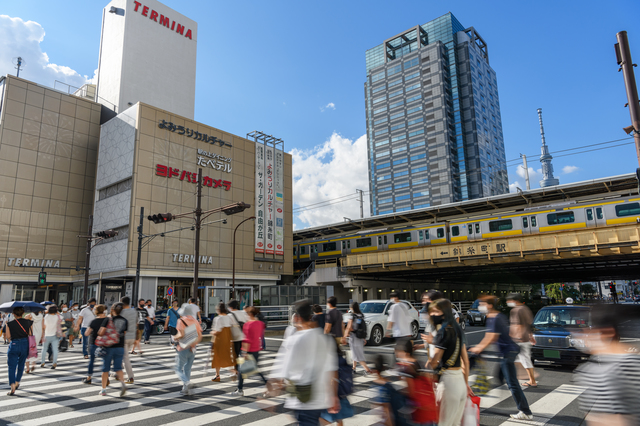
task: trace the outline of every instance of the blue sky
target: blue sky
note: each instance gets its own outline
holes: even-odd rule
[[[403,3],[374,1],[183,1],[165,0],[164,3],[198,22],[198,42],[196,120],[241,135],[256,129],[284,139],[286,150],[294,153],[295,199],[299,207],[353,193],[357,189],[368,189],[364,153],[365,116],[364,107],[365,51],[393,35],[451,11],[465,27],[474,26],[488,44],[491,65],[497,73],[507,160],[518,158],[520,153],[528,154],[534,172],[532,186],[536,188],[540,138],[536,110],[542,107],[547,141],[552,152],[626,137],[621,128],[630,124],[622,76],[618,71],[613,48],[617,31],[628,30],[634,62],[640,62],[640,28],[634,24],[640,14],[640,1],[549,1],[527,2],[499,1],[408,1]],[[79,75],[92,77],[97,67],[101,14],[106,1],[2,1],[0,14],[40,24],[46,34],[39,45],[50,63],[60,66],[48,74],[38,73],[43,64],[28,57],[22,76],[49,86],[65,72],[71,81]],[[561,184],[631,172],[638,166],[633,144],[553,160]],[[327,208],[296,212],[296,227],[341,221],[343,216],[358,217],[358,202],[350,199]],[[0,39],[0,74],[16,73],[6,57],[21,54],[22,44],[36,24],[29,24],[24,34],[16,31]],[[510,183],[524,185],[515,167],[510,167]]]

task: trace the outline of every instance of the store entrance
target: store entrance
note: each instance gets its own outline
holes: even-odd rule
[[[171,280],[168,285],[158,285],[157,290],[156,309],[168,309],[173,301],[173,300],[177,300],[180,306],[188,301],[191,296],[191,282],[187,281]],[[168,294],[170,287],[172,290],[172,295]]]

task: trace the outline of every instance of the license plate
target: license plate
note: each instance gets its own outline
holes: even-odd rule
[[[481,321],[481,317],[475,317],[476,322],[477,321]]]
[[[556,350],[543,350],[543,356],[546,358],[561,359],[560,352]]]

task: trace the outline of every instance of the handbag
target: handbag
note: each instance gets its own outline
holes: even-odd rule
[[[244,376],[245,378],[251,375],[255,374],[259,372],[256,360],[251,354],[248,354],[243,357],[238,357],[236,361],[238,365],[238,372]]]
[[[28,334],[29,351],[27,359],[28,358],[37,358],[38,354],[37,349],[37,344],[35,338],[32,334]],[[23,326],[21,324],[19,320],[15,320],[26,334],[27,333]]]
[[[178,343],[179,343],[180,347],[184,349],[193,345],[197,341],[198,337],[198,331],[196,325],[194,324],[188,326],[182,318],[179,319],[185,325],[185,329],[183,331],[183,337],[179,339]]]
[[[468,397],[463,413],[462,421],[461,422],[461,426],[480,426],[480,397]]]
[[[56,330],[56,337],[58,338],[62,338],[64,334],[62,330],[62,321],[63,321],[62,317],[58,314],[58,320]]]
[[[120,341],[120,337],[118,332],[115,328],[114,321],[110,318],[108,318],[108,322],[105,331],[103,335],[99,336],[95,339],[95,345],[101,347],[110,347],[119,342]]]
[[[309,402],[312,398],[313,382],[317,379],[313,376],[309,384],[303,385],[297,384],[291,380],[287,380],[285,390],[286,388],[286,392],[297,398],[300,402],[305,403]],[[317,355],[318,346],[316,342],[316,347],[314,351],[313,350],[314,355]],[[316,366],[315,360],[309,365]]]

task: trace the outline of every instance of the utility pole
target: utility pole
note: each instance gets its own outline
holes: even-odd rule
[[[530,182],[529,177],[528,166],[527,162],[526,155],[520,154],[523,160],[523,164],[525,172],[526,190],[530,190]]]
[[[131,306],[137,306],[137,298],[139,293],[140,279],[141,257],[142,252],[143,234],[144,207],[141,207],[140,214],[140,221],[139,225],[137,229],[138,233],[138,243],[137,256],[136,273],[135,282],[132,291]]]
[[[363,219],[363,195],[364,191],[362,190],[357,189],[355,190],[359,193],[360,211],[360,218]]]
[[[85,274],[83,294],[83,304],[87,305],[87,300],[89,276],[90,256],[91,253],[92,241],[91,237],[92,235],[93,215],[90,215],[89,218],[88,232],[89,238],[87,238],[86,254],[85,265]]]
[[[632,124],[623,130],[628,134],[633,133],[638,161],[640,166],[640,110],[639,101],[635,77],[633,67],[638,65],[632,63],[631,54],[626,31],[622,31],[615,34],[618,42],[615,45],[615,51],[618,65],[620,65],[619,71],[622,71],[625,84],[629,110]]]
[[[202,168],[199,168],[197,182],[197,197],[195,215],[195,248],[194,277],[192,292],[192,297],[197,300],[197,295],[199,283],[199,258],[200,240],[201,222],[202,210],[201,206],[202,184]]]

